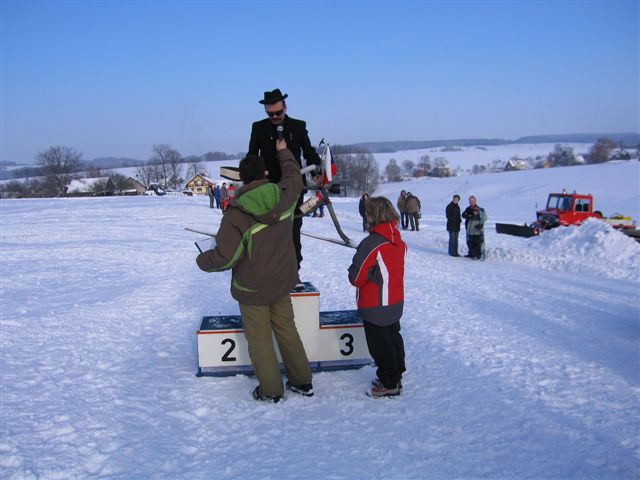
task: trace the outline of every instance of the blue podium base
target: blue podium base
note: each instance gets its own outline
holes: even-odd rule
[[[358,369],[373,363],[368,354],[364,337],[362,321],[356,310],[320,312],[316,311],[315,327],[308,324],[308,328],[318,332],[313,342],[330,342],[335,343],[335,355],[313,357],[318,354],[316,345],[304,343],[305,335],[301,334],[309,360],[309,364],[313,372]],[[222,333],[229,335],[243,336],[242,318],[238,315],[210,316],[203,317],[198,334],[204,337]],[[205,376],[221,377],[239,375],[254,375],[254,370],[249,361],[245,361],[244,364],[222,365],[218,363],[209,366],[200,364],[196,376],[200,377]],[[284,366],[280,363],[281,370],[284,374]],[[224,348],[229,348],[230,342]],[[224,343],[231,340],[223,340]]]

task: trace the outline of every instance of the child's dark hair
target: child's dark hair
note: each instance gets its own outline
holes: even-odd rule
[[[239,165],[239,172],[240,178],[245,185],[255,180],[263,179],[266,168],[263,158],[257,155],[248,155],[243,159],[242,159]]]
[[[399,222],[399,215],[390,200],[385,197],[371,197],[367,200],[366,207],[366,218],[370,232],[376,225],[389,222]]]

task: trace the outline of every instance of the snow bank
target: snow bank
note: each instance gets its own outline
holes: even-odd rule
[[[581,227],[576,226],[557,228],[523,242],[521,248],[498,247],[487,251],[488,258],[510,261],[516,263],[537,266],[546,270],[556,270],[617,279],[640,280],[640,243],[618,231],[604,222],[594,219],[588,219]]]

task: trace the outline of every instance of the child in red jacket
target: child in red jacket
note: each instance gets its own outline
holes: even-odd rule
[[[404,265],[407,248],[397,227],[399,216],[390,201],[383,197],[372,197],[366,203],[366,219],[370,235],[359,244],[348,271],[350,283],[357,287],[357,299],[358,311],[363,320],[365,334],[369,351],[377,366],[377,377],[372,383],[372,387],[367,393],[373,397],[385,397],[399,395],[402,389],[401,380],[405,367],[405,357],[403,340],[400,331],[400,319],[403,313],[404,293]]]

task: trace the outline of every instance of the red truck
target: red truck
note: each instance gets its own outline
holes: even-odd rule
[[[539,234],[546,230],[560,226],[580,225],[588,218],[597,218],[605,221],[628,235],[640,240],[635,224],[631,218],[618,214],[605,218],[600,211],[594,210],[594,200],[591,194],[563,193],[550,193],[545,209],[537,211],[537,220],[530,225],[496,224],[496,231],[500,233],[520,236],[528,238]]]

